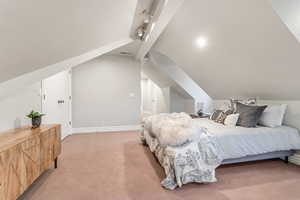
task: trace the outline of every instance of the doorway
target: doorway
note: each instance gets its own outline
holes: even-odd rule
[[[62,72],[61,72],[50,77],[42,81],[42,112],[47,115],[43,118],[45,124],[61,124],[61,131],[62,139],[67,136],[72,134],[72,117],[71,108],[72,104],[71,87],[71,80],[72,70],[67,70]]]

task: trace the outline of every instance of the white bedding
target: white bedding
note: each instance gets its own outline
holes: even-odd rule
[[[216,181],[215,174],[215,170],[224,160],[233,159],[273,152],[300,149],[300,135],[296,129],[284,126],[274,128],[262,127],[253,128],[235,127],[231,127],[220,124],[208,119],[192,119],[182,113],[175,113],[171,114],[162,114],[150,117],[144,120],[144,128],[141,133],[141,140],[150,146],[151,151],[155,154],[166,173],[166,178],[162,181],[162,185],[169,189],[174,189],[190,182],[207,183]]]
[[[199,119],[194,119],[200,127],[204,127],[207,128],[208,134],[214,137],[218,145],[219,150],[223,159],[231,159],[243,157],[251,155],[255,155],[277,151],[291,150],[300,149],[300,136],[299,132],[295,129],[287,126],[282,126],[274,128],[264,127],[251,128],[237,127],[229,127],[222,124],[217,123],[211,120],[207,119],[197,118]]]

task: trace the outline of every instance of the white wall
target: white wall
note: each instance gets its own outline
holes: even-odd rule
[[[153,64],[153,66],[157,67],[161,73],[163,73],[168,76],[181,88],[190,96],[197,102],[202,103],[203,107],[203,111],[208,113],[211,112],[212,108],[213,101],[209,95],[192,79],[191,78],[186,72],[182,70],[181,65],[180,67],[167,56],[159,52],[155,51],[151,51],[150,56],[149,55],[150,60]]]
[[[185,98],[181,95],[175,90],[172,87],[170,90],[170,111],[173,112],[180,112],[193,113],[195,112],[194,107],[194,100]]]
[[[0,109],[1,113],[0,118],[0,131],[4,131],[10,129],[17,128],[21,126],[30,125],[31,121],[25,116],[32,110],[41,112],[41,83],[39,82],[30,86],[29,86],[22,90],[18,91],[13,95],[8,96],[0,98]]]
[[[184,100],[186,100],[178,94],[175,90],[171,89],[170,92],[170,108],[172,109],[170,109],[172,113],[175,112],[183,112],[185,109],[185,104]]]
[[[157,68],[152,62],[148,60],[144,60],[144,61],[142,64],[142,71],[144,75],[145,75],[155,83],[155,84],[161,88],[164,88],[172,86],[175,82],[168,76]]]
[[[151,104],[151,98],[149,96],[149,82],[148,80],[150,79],[142,79],[141,82],[141,88],[142,100],[141,105],[142,103],[142,111],[143,113],[147,113],[151,114],[151,109],[152,111]]]
[[[73,70],[72,83],[72,91],[73,99],[72,106],[73,110],[72,114],[73,122],[73,128],[92,127],[102,127],[136,125],[140,123],[141,104],[140,71],[140,64],[131,57],[119,56],[113,56],[105,55],[74,68]]]
[[[169,113],[170,111],[170,87],[165,87],[167,88],[160,88],[160,98],[158,100],[158,109],[160,113]]]
[[[192,114],[198,111],[199,110],[195,110],[195,105],[196,107],[195,102],[193,99],[185,99],[185,112],[188,113]]]

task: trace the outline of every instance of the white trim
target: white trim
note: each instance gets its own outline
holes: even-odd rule
[[[114,126],[96,127],[89,127],[73,128],[72,130],[73,134],[87,133],[104,132],[108,132],[125,131],[134,131],[141,130],[141,125],[125,125],[121,126]]]

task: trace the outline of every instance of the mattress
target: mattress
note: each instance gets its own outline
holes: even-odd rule
[[[300,135],[297,129],[292,128],[287,126],[282,126],[274,128],[264,127],[259,126],[255,128],[235,127],[229,127],[211,120],[207,119],[200,118],[196,118],[195,121],[199,126],[206,128],[208,133],[215,141],[219,149],[220,154],[223,159],[232,159],[261,154],[270,153],[268,152],[284,151],[300,149]]]

